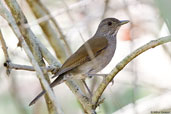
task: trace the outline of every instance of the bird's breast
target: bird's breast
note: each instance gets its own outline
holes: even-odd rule
[[[96,68],[96,72],[99,72],[100,71],[109,64],[113,57],[115,52],[116,46],[116,40],[115,39],[107,41],[109,42],[107,47],[104,51],[103,53],[98,56],[97,56],[96,60],[98,61],[97,64],[98,62],[98,67]]]

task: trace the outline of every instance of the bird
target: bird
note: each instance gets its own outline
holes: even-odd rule
[[[114,55],[116,47],[116,38],[119,28],[123,25],[129,22],[128,20],[119,20],[115,18],[104,18],[100,23],[95,34],[88,40],[74,53],[69,57],[54,75],[53,78],[57,78],[51,83],[50,82],[50,87],[53,88],[53,87],[62,83],[68,80],[75,79],[85,79],[94,75],[100,71],[107,65],[108,65]],[[30,102],[29,106],[33,105],[38,99],[46,93],[46,92],[47,91],[43,90]]]

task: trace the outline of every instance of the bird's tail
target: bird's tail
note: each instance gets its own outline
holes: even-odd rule
[[[64,82],[66,80],[63,80],[64,76],[62,75],[58,76],[50,85],[51,89],[52,88],[56,85],[58,85]],[[30,103],[29,106],[33,105],[38,99],[46,93],[46,91],[44,90],[38,94]]]

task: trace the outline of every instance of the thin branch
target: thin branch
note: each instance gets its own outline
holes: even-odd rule
[[[9,61],[10,60],[9,55],[7,50],[8,48],[6,45],[5,41],[2,34],[1,29],[0,31],[0,39],[2,46],[2,47],[6,61]]]
[[[4,66],[11,69],[20,70],[34,71],[35,71],[34,67],[26,65],[22,65],[16,64],[10,62],[6,62],[5,61]],[[46,68],[42,67],[40,68],[42,69],[46,69],[47,72],[53,72],[56,68],[53,66],[47,66]]]
[[[110,0],[105,0],[104,3],[104,10],[102,15],[102,19],[105,17],[108,7]]]
[[[166,45],[162,45],[162,47],[165,52],[168,56],[171,61],[171,52],[169,50],[171,49],[169,49],[171,46],[171,45],[167,46]]]
[[[92,104],[93,102],[94,108],[98,107],[95,105],[99,103],[98,102],[103,92],[108,85],[113,79],[116,75],[118,73],[131,61],[136,57],[149,49],[150,49],[163,44],[169,42],[171,42],[171,36],[166,36],[168,37],[164,37],[156,40],[151,41],[148,43],[142,46],[130,54],[126,57],[120,62],[116,65],[116,66],[106,78],[102,82],[97,89],[93,95],[92,100]]]
[[[9,57],[8,50],[7,52],[8,47],[7,47],[4,39],[0,28],[0,39],[2,46],[2,50],[3,50],[6,62],[10,62],[11,61]],[[8,66],[6,70],[7,75],[9,75],[11,70]]]

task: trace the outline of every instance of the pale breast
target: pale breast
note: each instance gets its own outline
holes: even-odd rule
[[[93,70],[92,73],[96,73],[100,71],[109,64],[109,63],[113,57],[115,52],[116,46],[116,40],[114,39],[115,40],[111,40],[110,39],[109,44],[105,51],[103,51],[105,52],[96,57],[97,65],[95,69],[94,68],[94,72]]]

